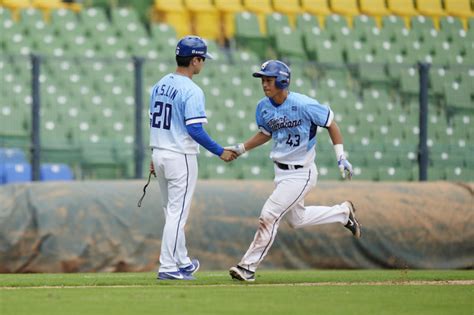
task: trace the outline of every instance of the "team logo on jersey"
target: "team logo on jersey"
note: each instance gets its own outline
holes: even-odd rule
[[[301,125],[302,123],[302,119],[296,120],[289,120],[287,116],[282,116],[284,117],[275,118],[268,121],[268,126],[274,131],[284,128],[294,128]]]
[[[293,111],[297,111],[297,106],[292,106],[291,109]]]

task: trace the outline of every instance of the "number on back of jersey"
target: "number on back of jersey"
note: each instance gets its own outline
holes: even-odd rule
[[[162,128],[168,130],[170,129],[172,113],[172,105],[167,103],[166,104],[160,101],[156,101],[154,105],[155,110],[153,113],[152,117],[151,126],[155,128]]]

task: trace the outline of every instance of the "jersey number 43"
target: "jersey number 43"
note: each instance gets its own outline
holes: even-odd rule
[[[288,144],[290,146],[296,147],[300,145],[300,135],[296,134],[295,135],[289,134],[288,133],[288,138],[286,142],[286,144]]]
[[[154,105],[155,110],[152,116],[152,120],[151,123],[152,127],[157,128],[162,128],[168,130],[170,129],[172,113],[172,105],[167,103],[166,104],[160,101],[156,101]],[[163,127],[162,125],[163,122]]]

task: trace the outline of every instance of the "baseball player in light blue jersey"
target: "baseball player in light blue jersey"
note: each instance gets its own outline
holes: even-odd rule
[[[158,279],[165,280],[194,280],[193,274],[198,270],[200,265],[198,260],[189,258],[186,246],[184,229],[189,213],[192,199],[198,176],[197,156],[199,144],[225,161],[231,161],[236,157],[236,153],[223,148],[209,137],[201,125],[207,123],[204,92],[192,80],[193,75],[199,74],[206,59],[211,59],[211,55],[207,53],[207,45],[202,39],[196,36],[186,36],[179,41],[176,48],[176,56],[177,68],[175,72],[166,75],[153,86],[150,99],[150,145],[153,151],[150,171],[157,176],[162,196],[162,205],[166,219],[162,239]]]
[[[256,111],[256,121],[260,131],[244,143],[240,143],[231,148],[239,155],[273,139],[273,146],[269,157],[274,161],[275,180],[275,189],[263,206],[259,220],[259,226],[253,241],[240,262],[229,270],[231,277],[243,281],[254,281],[257,268],[267,254],[275,239],[280,222],[285,215],[289,223],[293,228],[332,223],[339,223],[349,229],[356,238],[360,238],[361,234],[360,226],[356,218],[354,205],[349,200],[335,206],[304,206],[304,198],[316,184],[318,175],[315,163],[315,156],[316,134],[322,129],[327,129],[334,145],[337,161],[343,177],[352,178],[352,167],[345,157],[342,135],[334,119],[334,114],[330,108],[305,95],[288,91],[292,71],[283,61],[271,60],[262,64],[260,71],[253,73],[254,77],[261,78],[262,86],[266,97],[259,101]]]

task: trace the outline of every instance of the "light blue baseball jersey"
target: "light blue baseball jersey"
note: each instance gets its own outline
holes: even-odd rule
[[[273,140],[273,146],[269,157],[276,161],[282,163],[293,165],[307,165],[312,162],[315,158],[316,133],[319,127],[329,127],[333,119],[334,115],[329,106],[320,104],[318,101],[302,94],[290,92],[286,100],[280,105],[275,104],[270,98],[266,97],[259,101],[256,111],[256,122],[259,128],[264,134],[271,135]]]
[[[187,132],[186,125],[197,123],[207,123],[207,118],[205,112],[205,98],[202,89],[189,78],[180,74],[172,73],[166,75],[153,86],[150,99],[150,146],[153,148],[159,148],[186,154],[199,154],[199,144],[193,140]]]

